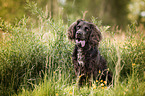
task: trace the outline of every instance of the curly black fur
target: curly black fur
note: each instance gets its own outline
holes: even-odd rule
[[[101,56],[99,51],[98,48],[99,42],[101,41],[102,37],[100,30],[97,27],[97,26],[92,23],[79,19],[70,26],[68,30],[68,37],[70,40],[74,40],[76,44],[72,55],[72,59],[74,66],[75,71],[75,75],[80,77],[79,82],[79,86],[81,86],[87,83],[91,84],[91,79],[96,80],[96,79],[101,80],[107,81],[108,83],[112,81],[112,76],[110,72],[108,72],[107,67],[106,60]]]

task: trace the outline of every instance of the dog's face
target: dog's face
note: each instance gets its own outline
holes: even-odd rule
[[[92,23],[81,20],[77,20],[77,22],[75,22],[69,27],[68,34],[68,38],[71,40],[75,40],[77,46],[78,45],[80,47],[85,47],[86,43],[88,43],[94,45],[98,45],[100,40],[101,40],[102,36],[101,38],[101,33],[97,27],[98,26],[96,26],[93,24]]]
[[[75,40],[77,45],[83,47],[84,47],[88,39],[91,32],[89,23],[88,23],[84,21],[80,21],[80,23],[79,21],[76,27],[76,29]]]

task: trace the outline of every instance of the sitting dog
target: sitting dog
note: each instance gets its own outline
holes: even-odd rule
[[[92,83],[92,79],[95,80],[102,80],[107,82],[108,83],[112,81],[112,77],[111,73],[107,70],[107,66],[106,61],[100,54],[99,50],[98,49],[100,40],[101,42],[102,36],[100,31],[97,27],[97,26],[92,23],[79,19],[71,25],[70,26],[68,30],[68,38],[71,40],[75,41],[75,47],[72,55],[72,59],[74,66],[75,71],[75,75],[79,77],[79,83],[78,81],[79,86],[81,86],[87,83],[87,84],[91,85]]]

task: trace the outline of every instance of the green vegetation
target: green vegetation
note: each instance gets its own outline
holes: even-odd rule
[[[5,39],[2,39],[0,45],[0,95],[5,96],[12,95],[17,96],[57,96],[64,95],[68,96],[74,95],[74,96],[78,95],[89,96],[87,95],[101,96],[105,95],[112,96],[145,96],[145,82],[145,60],[144,56],[145,48],[144,44],[145,42],[144,29],[138,27],[134,24],[129,25],[125,32],[118,33],[120,30],[115,29],[112,31],[109,26],[102,26],[100,21],[92,17],[92,22],[96,24],[100,29],[104,37],[100,45],[100,53],[107,59],[109,69],[114,73],[114,86],[105,86],[101,83],[104,81],[100,81],[98,85],[95,85],[95,81],[92,87],[89,88],[85,86],[82,88],[78,89],[77,84],[77,80],[74,75],[73,65],[71,61],[71,52],[72,54],[74,44],[68,40],[67,35],[67,31],[68,27],[72,22],[77,21],[70,19],[69,24],[64,24],[60,16],[57,20],[52,20],[47,18],[46,14],[41,10],[33,3],[29,3],[29,7],[32,11],[34,15],[38,17],[37,25],[33,23],[33,18],[29,17],[29,18],[24,17],[24,18],[14,25],[7,24],[2,19],[0,22],[0,30],[5,32]]]
[[[91,16],[96,17],[102,20],[102,24],[105,25],[109,25],[113,26],[115,25],[119,25],[120,28],[126,28],[127,24],[135,21],[136,20],[139,22],[137,23],[141,23],[145,25],[145,16],[141,13],[145,11],[145,0],[123,0],[119,1],[113,0],[93,0],[93,2],[89,0],[0,0],[0,13],[1,11],[0,17],[4,19],[5,21],[10,22],[13,24],[15,24],[17,20],[18,21],[25,15],[32,17],[31,12],[30,14],[29,10],[26,5],[28,1],[34,1],[38,4],[36,5],[43,10],[47,10],[45,14],[47,14],[47,17],[55,19],[57,19],[59,14],[60,15],[61,15],[64,22],[68,22],[68,19],[72,18],[75,19],[78,17],[82,16],[82,13],[86,11],[88,11],[88,13],[85,18],[87,20],[91,20]],[[36,19],[36,16],[33,16],[34,19]]]

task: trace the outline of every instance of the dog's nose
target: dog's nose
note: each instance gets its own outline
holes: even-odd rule
[[[82,32],[79,31],[75,33],[78,35],[79,36],[83,35],[82,34]]]

